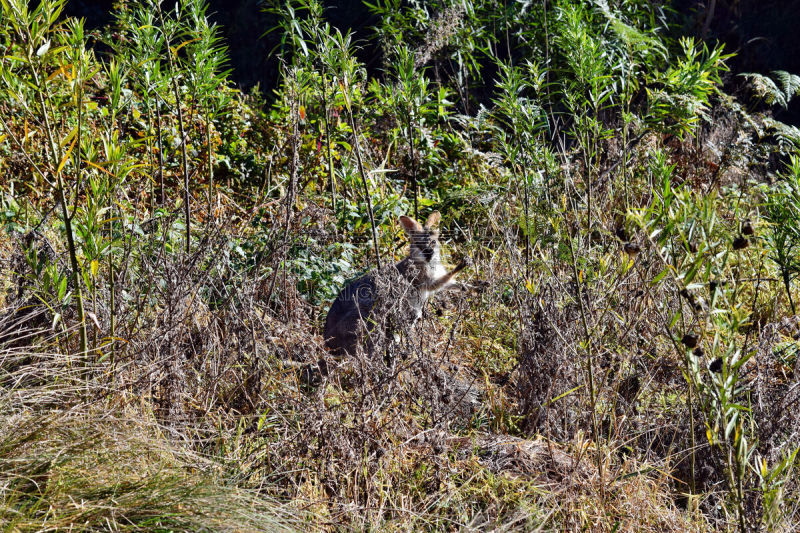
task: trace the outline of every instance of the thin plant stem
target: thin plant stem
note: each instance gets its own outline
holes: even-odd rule
[[[172,55],[173,53],[169,36],[167,32],[162,10],[159,2],[154,2],[160,21],[167,49],[167,55],[172,87],[175,99],[181,142],[182,168],[184,191],[185,242],[185,251],[188,255],[191,250],[191,213],[189,181],[188,159],[186,145],[187,138],[184,126],[184,120],[180,96],[180,91],[178,83],[178,78]]]
[[[348,115],[354,137],[354,142],[353,146],[357,161],[358,168],[364,189],[365,199],[370,220],[373,242],[376,264],[376,266],[379,270],[381,267],[376,226],[367,179],[363,164],[359,143],[359,131],[354,116],[350,100],[345,92],[345,98],[347,106]]]
[[[55,174],[56,182],[56,195],[61,211],[66,234],[68,253],[72,270],[71,276],[75,293],[79,327],[80,354],[85,359],[88,354],[88,339],[84,308],[83,293],[79,274],[80,268],[77,258],[77,251],[72,228],[72,217],[69,212],[65,191],[65,186],[61,170],[59,169],[61,157],[50,120],[47,103],[49,96],[36,67],[36,59],[29,54],[28,60],[42,111],[42,116],[50,149],[52,170]],[[28,38],[32,41],[32,37],[28,31]],[[79,170],[76,177],[80,178]]]
[[[329,116],[329,104],[327,92],[327,76],[323,67],[322,94],[325,129],[327,152],[327,157],[331,205],[335,217],[337,212],[336,205],[336,190],[335,177],[333,169],[333,160],[331,146],[331,141]],[[332,93],[331,98],[334,98]]]

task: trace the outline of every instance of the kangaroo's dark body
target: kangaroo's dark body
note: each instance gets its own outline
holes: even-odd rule
[[[335,355],[354,354],[359,341],[359,333],[369,324],[378,294],[377,273],[373,271],[347,284],[334,301],[327,315],[324,330],[324,336],[328,349]],[[388,272],[387,276],[402,277],[411,282],[408,278],[411,265],[407,258],[397,264],[386,268],[394,270]],[[408,292],[418,292],[410,284],[405,284],[404,296],[416,301]]]

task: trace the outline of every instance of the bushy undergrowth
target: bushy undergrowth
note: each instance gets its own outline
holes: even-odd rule
[[[0,519],[9,530],[395,530],[790,531],[800,524],[796,455],[800,445],[797,280],[800,269],[800,134],[721,91],[728,57],[721,47],[678,35],[679,21],[668,5],[634,0],[520,3],[378,0],[364,4],[379,19],[374,38],[382,51],[383,68],[371,73],[358,61],[353,36],[329,25],[318,0],[264,3],[278,21],[280,82],[276,95],[242,94],[227,81],[226,50],[201,0],[180,0],[173,9],[150,0],[118,2],[114,24],[87,34],[81,21],[60,16],[65,1],[2,0],[0,24],[0,255],[3,259],[0,337]],[[320,329],[329,304],[348,280],[405,256],[400,214],[422,219],[435,209],[443,214],[441,237],[450,263],[469,256],[466,291],[437,295],[414,327],[394,327],[392,286],[379,286],[386,307],[364,354],[339,359],[326,352]],[[791,73],[775,79],[749,73],[757,100],[785,105],[796,93]]]

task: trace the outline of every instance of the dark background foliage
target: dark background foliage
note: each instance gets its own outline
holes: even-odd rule
[[[767,73],[774,70],[785,70],[792,73],[800,72],[800,39],[797,33],[797,22],[800,18],[800,2],[793,0],[722,0],[707,2],[700,0],[681,0],[676,3],[675,23],[683,28],[683,33],[723,42],[727,51],[737,53],[731,62],[732,72],[750,72]],[[274,15],[262,12],[262,0],[210,0],[209,5],[210,20],[221,25],[230,53],[233,80],[244,90],[259,85],[265,94],[270,95],[278,82],[276,59],[269,54],[277,42],[277,34],[263,34],[278,23]],[[368,37],[377,22],[360,0],[330,0],[325,2],[325,16],[332,25],[343,30],[351,29],[362,46],[358,52],[359,58],[369,69],[374,70],[380,66],[380,51]],[[66,14],[86,18],[87,28],[98,28],[110,21],[114,0],[73,0],[67,3]],[[776,118],[795,125],[800,124],[800,100],[791,103],[787,111],[776,110]],[[735,87],[739,80],[728,80],[729,89]],[[707,21],[707,15],[713,3],[713,16]],[[166,1],[165,6],[175,2]]]
[[[210,20],[220,25],[229,49],[232,70],[231,77],[243,90],[259,85],[265,95],[270,95],[278,83],[277,60],[271,52],[278,42],[277,33],[268,31],[278,25],[278,16],[263,11],[263,2],[259,0],[210,0],[208,12]],[[368,43],[367,38],[371,33],[371,29],[377,22],[360,0],[336,0],[324,2],[326,19],[334,26],[343,30],[351,29],[362,46],[358,52],[359,58],[368,68],[377,68],[380,63],[380,53],[374,41]],[[112,21],[113,0],[72,0],[67,3],[65,15],[85,18],[87,28],[99,28]],[[176,2],[169,0],[163,3],[167,9]]]

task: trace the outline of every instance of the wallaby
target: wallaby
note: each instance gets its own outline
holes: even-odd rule
[[[460,286],[454,279],[456,274],[469,265],[465,259],[449,273],[441,263],[438,225],[440,218],[440,212],[434,212],[427,219],[424,226],[408,216],[401,216],[399,220],[410,240],[410,255],[398,263],[389,267],[388,283],[397,286],[402,286],[401,290],[392,292],[402,300],[398,302],[409,312],[408,322],[413,325],[422,315],[423,307],[430,296],[441,290]],[[378,294],[378,272],[373,271],[347,285],[339,294],[327,314],[324,331],[325,344],[334,355],[354,355],[359,342],[359,333],[363,325],[368,326],[371,320],[381,318],[372,316]]]

